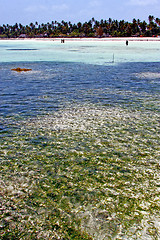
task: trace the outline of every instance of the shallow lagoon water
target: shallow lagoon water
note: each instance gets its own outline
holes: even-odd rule
[[[160,239],[160,221],[159,208],[160,204],[159,153],[159,117],[160,63],[159,58],[160,42],[129,42],[129,46],[125,46],[125,42],[67,42],[63,44],[53,41],[19,41],[0,41],[0,48],[1,61],[0,66],[0,109],[1,179],[1,234],[4,238],[10,236],[26,239],[42,238],[69,239],[120,239]],[[31,72],[17,73],[10,70],[17,67],[33,68]],[[113,54],[115,60],[112,64]]]
[[[104,41],[100,42],[94,41],[66,41],[65,44],[61,44],[60,41],[35,41],[30,40],[26,41],[15,40],[13,41],[0,41],[0,53],[2,62],[21,61],[43,61],[66,62],[73,62],[90,63],[102,65],[105,65],[113,61],[113,53],[116,63],[123,62],[159,62],[160,50],[160,41],[130,41],[128,46],[125,45],[125,41]],[[22,51],[19,54],[18,49]],[[21,50],[24,49],[24,51]]]

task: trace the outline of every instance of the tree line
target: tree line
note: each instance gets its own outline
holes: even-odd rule
[[[15,23],[14,25],[4,24],[0,27],[0,38],[41,38],[48,37],[46,38],[63,37],[129,37],[133,36],[140,37],[145,37],[160,36],[160,18],[156,18],[153,16],[149,15],[148,19],[148,23],[139,19],[134,19],[130,22],[123,20],[117,21],[119,20],[113,20],[110,18],[107,20],[103,20],[98,21],[93,18],[87,22],[82,23],[78,22],[77,24],[73,24],[69,21],[67,22],[63,20],[60,22],[55,21],[49,22],[45,24],[44,23],[40,24],[37,22],[24,26],[20,23]]]

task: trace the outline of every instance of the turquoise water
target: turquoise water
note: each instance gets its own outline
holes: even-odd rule
[[[20,239],[101,239],[160,239],[160,177],[160,149],[159,145],[160,101],[160,42],[133,42],[129,41],[129,46],[125,46],[125,41],[113,42],[95,42],[73,41],[62,44],[58,41],[26,41],[16,40],[12,41],[0,41],[0,145],[1,173],[0,186],[2,207],[0,221],[0,232],[3,240],[9,236]],[[10,70],[17,67],[33,69],[32,71],[18,73]]]
[[[105,65],[113,61],[113,55],[114,53],[115,62],[119,63],[122,62],[159,62],[160,50],[160,41],[144,41],[146,42],[141,41],[137,42],[133,41],[129,41],[129,45],[126,48],[125,41],[118,41],[108,42],[104,41],[100,42],[93,41],[89,42],[81,41],[66,41],[65,44],[61,44],[60,41],[34,41],[30,40],[26,41],[15,40],[13,41],[0,41],[0,48],[1,62],[22,61],[44,61],[67,62],[74,62],[89,63],[94,64]],[[19,48],[20,52],[17,51]]]

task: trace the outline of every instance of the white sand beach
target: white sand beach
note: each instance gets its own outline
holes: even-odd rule
[[[6,40],[19,40],[34,41],[32,40],[39,41],[61,41],[61,39],[64,39],[66,41],[93,41],[99,42],[104,41],[135,41],[160,41],[160,36],[157,37],[115,37],[99,38],[88,38],[82,37],[84,38],[65,38],[61,37],[57,38],[0,38],[1,41]]]
[[[66,40],[64,41],[127,41],[125,40],[132,41],[160,41],[160,37],[126,37],[122,38],[116,37],[109,37],[107,38],[62,38],[64,39]],[[51,40],[59,41],[61,38],[60,39],[58,38],[54,38]],[[40,40],[40,39],[36,39],[36,40]],[[50,40],[51,39],[47,39],[46,40]],[[43,39],[41,40],[45,40],[46,39]]]

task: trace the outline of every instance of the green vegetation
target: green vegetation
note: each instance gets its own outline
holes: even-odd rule
[[[24,37],[33,38],[41,38],[46,37],[50,38],[59,37],[122,37],[139,36],[143,36],[148,37],[160,35],[160,19],[150,15],[148,18],[149,22],[148,24],[144,21],[137,20],[134,18],[132,22],[127,22],[123,20],[117,21],[110,18],[108,20],[104,20],[98,21],[93,18],[87,22],[83,23],[79,22],[77,24],[73,24],[70,22],[61,21],[61,23],[54,21],[50,23],[44,24],[45,23],[39,24],[36,21],[35,24],[31,23],[28,25],[24,26],[20,23],[12,26],[8,24],[6,25],[0,26],[0,38],[26,38]]]
[[[73,105],[56,113],[44,116],[16,121],[17,128],[11,136],[5,131],[0,141],[1,168],[0,193],[1,206],[0,213],[0,233],[1,239],[78,239],[146,239],[159,239],[160,204],[159,193],[160,181],[159,148],[159,115],[158,111],[138,109],[124,109],[120,107],[104,107],[91,105]]]

